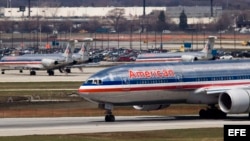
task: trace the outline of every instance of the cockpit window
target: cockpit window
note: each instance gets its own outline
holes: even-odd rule
[[[89,80],[88,79],[87,84],[92,84],[93,82],[93,80]]]
[[[90,84],[102,84],[102,81],[98,79],[93,79],[95,80],[89,80],[85,83]]]
[[[103,83],[101,82],[103,81],[99,80],[99,84]]]

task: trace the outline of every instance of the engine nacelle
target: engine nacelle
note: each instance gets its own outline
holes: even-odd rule
[[[43,66],[47,67],[51,67],[51,66],[59,64],[58,61],[52,59],[44,58],[44,60],[43,58],[41,62]]]
[[[222,56],[218,59],[231,60],[233,59],[233,56],[229,55],[226,55]]]
[[[146,111],[158,110],[169,107],[171,105],[169,104],[155,104],[153,105],[136,105],[132,106],[137,110]]]
[[[250,112],[250,90],[238,89],[231,89],[233,90],[229,90],[224,93],[220,94],[218,103],[221,110],[226,113],[238,114],[239,113],[246,113]]]
[[[197,61],[199,59],[197,57],[190,55],[182,55],[181,57],[182,61],[190,62]]]

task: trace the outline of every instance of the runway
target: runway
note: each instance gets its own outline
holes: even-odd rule
[[[250,125],[250,120],[247,118],[249,114],[242,114],[238,115],[230,115],[230,118],[224,120],[220,119],[215,120],[211,119],[210,120],[200,119],[195,115],[171,116],[116,116],[116,122],[104,122],[104,116],[98,117],[62,117],[40,118],[4,118],[0,119],[0,136],[12,136],[35,135],[42,135],[65,134],[94,133],[109,132],[117,132],[140,131],[160,130],[167,129],[178,129],[201,128],[208,128],[217,127],[222,128],[226,124],[235,124]],[[21,73],[17,70],[6,71],[5,74],[0,74],[0,82],[38,82],[61,81],[84,81],[91,75],[95,72],[105,69],[107,67],[87,67],[83,69],[83,73],[78,69],[72,69],[72,73],[67,74],[61,73],[58,71],[55,72],[55,76],[50,76],[44,71],[37,71],[37,76],[30,76],[28,70]]]
[[[36,71],[37,74],[35,76],[31,76],[29,73],[29,70],[23,70],[23,73],[20,73],[19,70],[7,70],[6,69],[5,74],[0,74],[0,82],[47,82],[66,81],[85,81],[88,77],[94,73],[106,68],[107,67],[84,67],[82,73],[79,69],[75,68],[71,69],[71,73],[65,74],[67,73],[60,73],[59,70],[55,70],[55,75],[53,76],[49,76],[45,70]]]
[[[75,134],[90,133],[113,132],[118,132],[141,131],[159,130],[168,129],[179,129],[202,128],[212,128],[217,127],[222,128],[226,124],[235,124],[250,125],[249,119],[247,119],[247,115],[243,115],[232,116],[228,119],[220,120],[212,120],[199,119],[198,116],[193,116],[189,115],[183,116],[174,116],[176,117],[168,116],[116,116],[116,122],[104,122],[104,117],[64,117],[42,118],[6,118],[0,119],[0,136],[12,136],[35,135],[42,135],[65,134]]]

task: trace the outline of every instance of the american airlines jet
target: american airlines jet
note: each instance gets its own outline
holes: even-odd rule
[[[136,57],[136,62],[172,62],[172,61],[176,62],[185,61],[189,61],[206,60],[210,60],[214,59],[212,52],[214,45],[214,41],[215,43],[216,36],[209,36],[206,44],[203,49],[204,50],[193,52],[182,52],[164,53],[147,53],[139,54],[137,58]]]
[[[92,44],[93,38],[84,38],[83,43],[81,47],[81,48],[78,53],[74,53],[72,56],[73,60],[75,61],[74,63],[69,65],[65,67],[66,69],[66,70],[70,71],[70,68],[79,68],[82,72],[82,67],[86,67],[86,65],[85,64],[90,62],[89,49],[91,48]]]
[[[36,70],[47,70],[47,73],[50,75],[54,75],[54,69],[59,69],[69,64],[71,64],[75,61],[72,58],[72,54],[71,47],[68,45],[63,54],[59,55],[42,55],[36,54],[32,55],[12,56],[4,56],[0,61],[0,67],[3,75],[5,72],[5,70],[20,70],[21,73],[24,69],[30,70],[30,75],[36,75]]]
[[[83,43],[82,44],[81,48],[78,53],[72,53],[72,47],[74,43],[72,42],[68,45],[64,53],[52,54],[27,54],[20,56],[7,56],[3,57],[0,61],[0,67],[2,71],[2,74],[4,74],[5,70],[18,70],[22,73],[22,70],[26,69],[30,70],[30,75],[36,75],[35,69],[36,70],[47,70],[48,75],[54,75],[54,70],[58,68],[61,73],[63,72],[70,73],[70,68],[77,67],[81,69],[79,65],[83,63],[88,62],[89,60],[88,50],[93,39],[91,38],[85,38]]]
[[[115,121],[115,117],[112,113],[113,106],[132,106],[138,110],[147,110],[145,111],[156,110],[166,108],[172,104],[186,103],[189,104],[207,104],[209,108],[200,110],[199,114],[201,118],[224,118],[229,113],[231,114],[250,113],[250,59],[243,59],[241,60],[224,60],[204,61],[171,63],[141,63],[127,64],[111,67],[96,73],[91,76],[79,87],[78,92],[82,97],[92,102],[98,103],[100,107],[106,110],[105,121]]]

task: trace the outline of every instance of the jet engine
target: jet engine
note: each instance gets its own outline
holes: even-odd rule
[[[171,105],[167,104],[155,104],[153,105],[134,105],[133,107],[137,110],[145,111],[158,110],[169,107]]]
[[[250,112],[250,90],[238,89],[231,89],[233,90],[229,90],[224,93],[220,94],[218,103],[221,110],[226,113],[238,114],[239,113],[246,113]]]
[[[197,61],[199,59],[195,56],[189,55],[182,55],[181,57],[182,61],[190,62]]]
[[[41,62],[43,66],[47,67],[51,67],[51,66],[59,64],[58,61],[52,59],[44,58],[44,60],[43,58]]]

